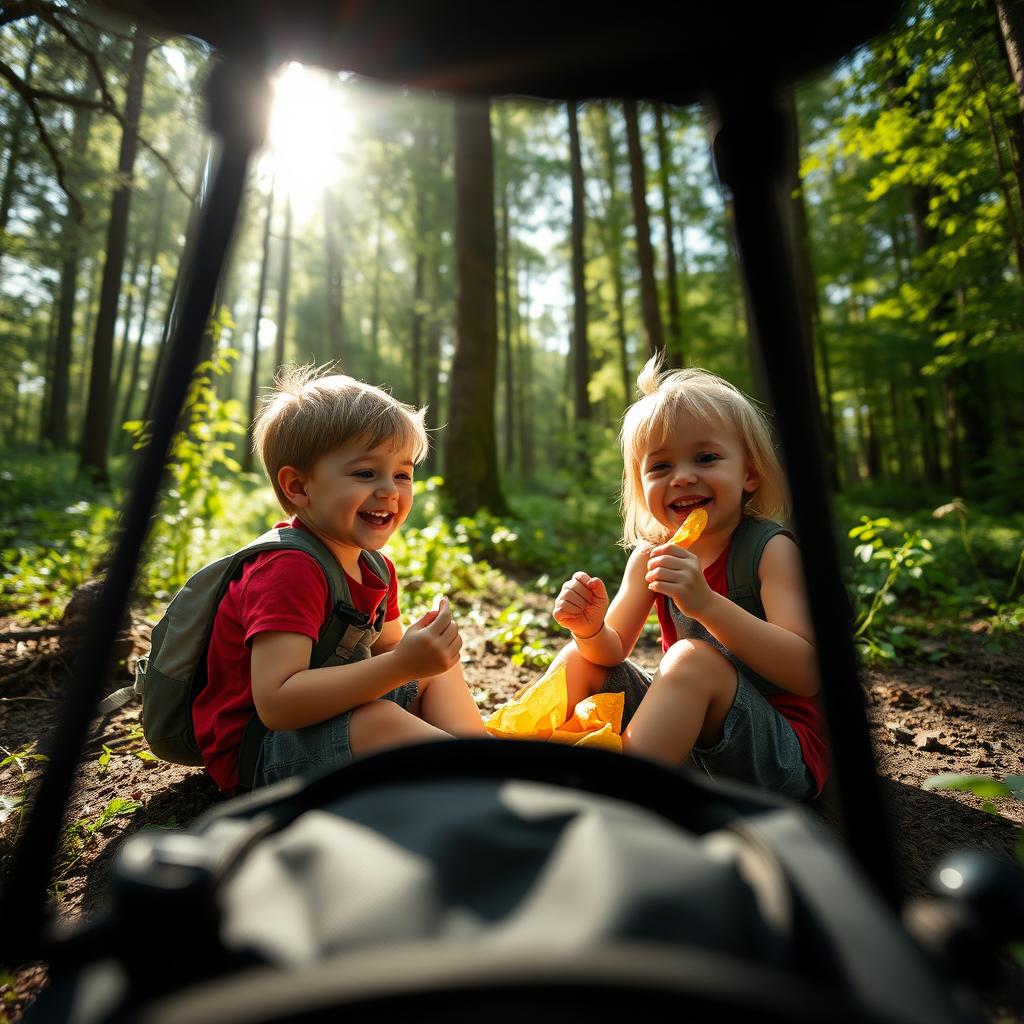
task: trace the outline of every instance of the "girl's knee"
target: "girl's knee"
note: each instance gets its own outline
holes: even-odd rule
[[[709,696],[714,696],[720,691],[736,689],[736,673],[734,668],[721,652],[706,642],[699,640],[680,640],[671,646],[662,659],[659,669],[659,676],[669,682],[683,684],[689,687],[699,687],[708,691]]]

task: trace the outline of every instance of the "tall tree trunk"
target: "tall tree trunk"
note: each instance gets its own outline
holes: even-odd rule
[[[268,193],[262,240],[262,256],[255,311],[248,402],[249,443],[246,447],[242,464],[246,472],[251,471],[253,463],[252,436],[252,429],[257,413],[259,382],[260,344],[260,335],[267,281],[270,251],[270,238],[274,199],[275,184],[273,179]]]
[[[512,305],[513,301],[510,268],[511,261],[510,244],[510,208],[509,191],[507,111],[502,105],[499,110],[501,157],[499,164],[501,172],[500,192],[501,216],[502,331],[502,338],[504,354],[504,419],[505,465],[511,471],[515,461],[515,367],[513,357],[512,324]]]
[[[113,431],[117,429],[115,413],[121,398],[128,355],[132,321],[134,316],[136,299],[138,295],[137,281],[142,255],[141,239],[130,239],[129,246],[132,255],[128,260],[130,269],[126,285],[122,282],[122,290],[124,294],[124,307],[122,315],[123,328],[120,346],[118,347],[117,362],[112,384],[110,413]]]
[[[135,28],[124,114],[124,123],[118,163],[119,179],[112,198],[102,288],[93,349],[88,398],[80,455],[80,468],[98,480],[107,481],[107,451],[109,439],[111,396],[111,366],[113,338],[124,259],[132,185],[132,180],[145,78],[145,67],[149,49],[149,40],[142,30]]]
[[[423,391],[423,331],[425,315],[424,295],[425,291],[426,248],[427,240],[426,184],[422,167],[418,166],[413,171],[414,199],[413,244],[415,255],[410,334],[410,346],[411,402],[415,407],[420,408]],[[418,154],[427,154],[430,150],[427,144],[425,124],[422,115],[416,121],[413,138],[414,151]]]
[[[128,384],[125,394],[119,422],[123,423],[129,420],[140,378],[141,361],[148,322],[152,296],[155,268],[160,249],[168,186],[167,178],[163,176],[160,180],[148,261],[148,266],[143,295],[140,323],[134,348]],[[123,443],[126,436],[122,433],[121,438]]]
[[[669,317],[669,335],[671,340],[670,363],[676,366],[685,366],[686,360],[675,249],[671,178],[672,169],[670,152],[664,122],[663,104],[657,103],[655,109],[656,132],[659,155],[659,177],[662,195],[662,217],[665,240],[666,268],[666,283]]]
[[[593,108],[599,119],[599,145],[604,155],[605,180],[608,191],[608,202],[605,220],[605,252],[609,261],[613,292],[613,305],[621,374],[623,386],[624,403],[628,405],[633,398],[634,382],[629,360],[628,341],[625,325],[625,288],[622,264],[623,232],[618,181],[617,154],[611,130],[611,120],[608,106]]]
[[[283,236],[278,298],[279,306],[277,329],[275,340],[275,373],[286,361],[286,352],[291,266],[292,205],[290,194],[286,193],[285,200],[285,220]]]
[[[449,391],[449,424],[446,432],[445,487],[456,515],[476,515],[483,507],[498,515],[507,511],[498,476],[494,414],[497,360],[496,285],[496,256],[493,154],[488,100],[460,98],[455,101],[455,255],[457,271],[456,336]]]
[[[520,431],[519,453],[520,457],[520,478],[527,483],[533,480],[534,473],[533,404],[532,347],[530,324],[530,263],[524,260],[526,281],[523,291],[523,300],[516,317],[518,340],[520,379],[518,391],[519,397],[519,415],[518,419]]]
[[[2,185],[0,185],[0,242],[8,224],[10,213],[18,186],[24,179],[21,160],[27,114],[27,108],[24,102],[20,102],[14,110],[8,134],[7,145],[7,158]],[[35,23],[34,31],[21,76],[26,85],[30,85],[34,73],[35,63],[40,47],[40,37],[42,29],[42,20]],[[0,243],[0,260],[4,251]]]
[[[571,100],[567,105],[570,149],[570,169],[572,200],[571,235],[574,310],[572,340],[572,366],[574,423],[578,453],[585,467],[584,472],[589,472],[588,431],[591,415],[589,396],[589,361],[587,299],[585,276],[585,220],[583,175],[576,102]]]
[[[434,438],[442,421],[440,405],[441,399],[441,391],[440,384],[442,323],[440,313],[442,299],[441,254],[435,250],[432,255],[430,271],[431,314],[427,322],[426,369],[426,392],[427,410],[425,421],[429,437]],[[433,475],[440,471],[441,451],[433,443],[426,461],[428,474]]]
[[[637,102],[631,99],[623,101],[626,125],[631,184],[631,193],[635,224],[637,257],[640,276],[641,310],[649,355],[664,354],[665,345],[658,303],[653,251],[650,240],[649,218],[646,194],[646,175],[639,133]]]
[[[323,194],[324,204],[324,226],[327,269],[326,295],[328,332],[330,348],[330,358],[338,362],[342,369],[346,369],[344,364],[343,311],[342,306],[343,284],[343,273],[336,232],[336,214],[329,187],[325,186]]]
[[[996,15],[1006,58],[1016,89],[1018,102],[1022,115],[1024,115],[1024,4],[1019,0],[992,0]]]
[[[383,186],[383,171],[377,184],[375,210],[376,208],[376,218],[375,246],[371,306],[371,321],[369,345],[369,383],[378,384],[379,366],[379,352],[381,309],[381,293],[383,258],[383,219],[384,209]]]
[[[208,142],[201,150],[195,177],[195,186],[186,223],[184,245],[177,261],[174,278],[167,298],[161,334],[149,379],[142,420],[150,420],[162,372],[163,361],[172,332],[176,329],[181,295],[183,270],[191,264],[198,231],[199,219],[210,178],[212,150],[212,145]]]
[[[55,343],[47,420],[43,436],[57,448],[63,449],[69,446],[68,411],[70,396],[70,374],[72,359],[72,343],[81,247],[82,229],[69,205],[63,217],[60,248],[61,254],[58,323]],[[77,108],[73,116],[71,148],[72,163],[76,168],[82,165],[86,155],[92,120],[92,111],[86,108]],[[83,98],[91,99],[97,90],[91,73],[82,91]]]
[[[800,176],[800,149],[799,120],[794,89],[787,89],[784,96],[786,126],[790,148],[788,164],[789,180],[786,186],[789,198],[788,207],[790,235],[794,257],[800,318],[802,325],[805,356],[819,400],[817,410],[828,461],[830,480],[833,491],[839,491],[839,469],[828,361],[822,330],[819,297],[811,256],[810,236],[802,180]]]

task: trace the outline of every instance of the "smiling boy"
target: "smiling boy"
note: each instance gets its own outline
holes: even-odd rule
[[[218,605],[207,654],[207,682],[191,707],[196,738],[209,774],[228,792],[239,786],[239,757],[244,743],[253,745],[255,769],[241,784],[256,786],[350,762],[352,758],[399,745],[449,737],[484,735],[482,721],[461,673],[459,631],[446,600],[405,630],[400,620],[395,565],[378,553],[411,512],[413,469],[429,448],[421,413],[379,389],[342,375],[318,376],[311,366],[284,370],[254,423],[254,445],[288,520],[281,523],[317,537],[342,568],[358,621],[330,666],[310,668],[310,654],[324,624],[334,612],[326,572],[311,554],[288,548],[262,552],[246,562]]]

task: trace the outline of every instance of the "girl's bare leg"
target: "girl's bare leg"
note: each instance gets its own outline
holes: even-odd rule
[[[610,669],[596,665],[584,658],[580,653],[574,642],[570,641],[557,655],[548,670],[548,674],[561,665],[565,665],[567,682],[568,708],[570,714],[578,702],[599,691],[603,685]]]
[[[723,724],[734,701],[737,685],[737,671],[720,652],[704,642],[683,640],[673,645],[664,657],[649,690],[623,735],[623,747],[627,752],[677,766],[687,760],[694,745],[711,746],[721,738]]]
[[[465,680],[461,664],[457,663],[444,673],[420,680],[420,697],[414,711],[420,715],[424,721],[452,735],[464,737],[484,736],[485,732],[480,712],[475,703]]]

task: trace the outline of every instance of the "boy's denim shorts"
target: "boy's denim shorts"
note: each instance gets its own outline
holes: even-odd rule
[[[721,776],[749,783],[798,801],[812,799],[817,791],[816,783],[804,761],[799,741],[792,726],[740,672],[734,702],[723,724],[722,738],[711,748],[694,747],[691,753],[691,762],[712,777]],[[623,692],[625,696],[623,727],[628,723],[651,684],[651,677],[633,662],[625,661],[611,670],[602,688],[603,692]]]
[[[267,785],[295,775],[315,775],[347,765],[353,758],[350,742],[350,724],[353,711],[351,710],[320,723],[297,730],[268,731],[263,737],[255,771],[254,787]],[[419,694],[419,684],[414,680],[386,693],[380,699],[393,701],[406,710],[410,709]]]

